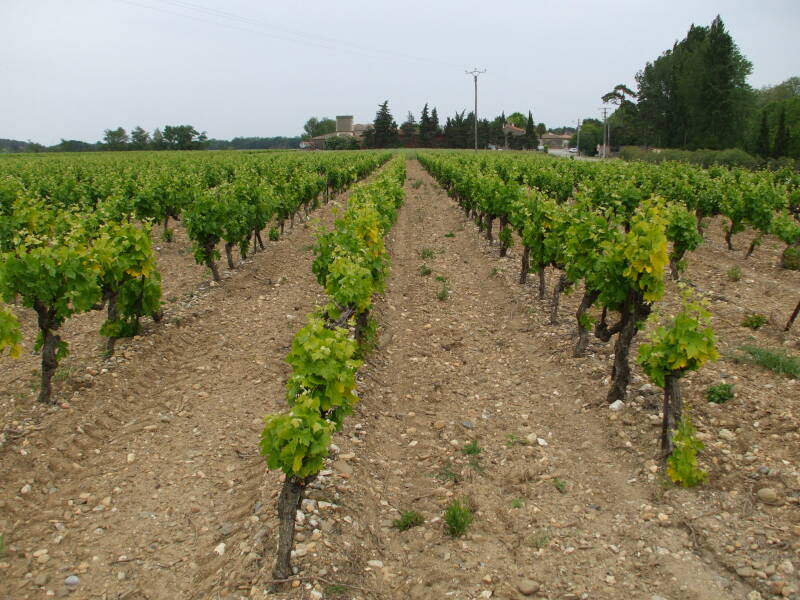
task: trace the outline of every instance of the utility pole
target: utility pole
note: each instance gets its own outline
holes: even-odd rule
[[[478,94],[477,90],[478,76],[481,74],[486,73],[486,70],[479,70],[475,68],[471,71],[465,71],[465,74],[473,75],[474,81],[474,91],[475,100],[474,117],[474,148],[476,152],[478,149],[478,121],[477,102]]]
[[[577,156],[579,157],[581,153],[580,140],[580,139],[581,122],[579,118],[577,121]]]
[[[608,127],[607,115],[608,111],[608,107],[603,107],[599,109],[603,112],[603,158],[607,158],[608,146],[609,142]]]

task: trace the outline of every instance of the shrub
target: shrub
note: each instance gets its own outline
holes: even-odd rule
[[[707,389],[706,394],[707,401],[716,404],[722,404],[730,400],[734,397],[734,386],[731,384],[722,383],[720,384],[712,385]]]
[[[708,474],[699,468],[696,453],[704,448],[703,443],[699,440],[688,416],[684,415],[673,438],[674,448],[667,461],[667,474],[672,481],[686,487],[693,487],[705,480]]]
[[[781,267],[785,269],[794,270],[800,270],[800,248],[792,246],[788,246],[783,252],[781,258]]]
[[[431,268],[424,264],[419,267],[419,268],[418,272],[420,276],[427,276],[431,274],[432,272]]]
[[[271,241],[278,241],[280,236],[279,228],[275,227],[271,227],[268,233],[268,239]]]
[[[464,446],[463,451],[464,455],[472,456],[480,454],[482,450],[479,445],[477,441],[473,440]]]
[[[732,282],[738,282],[742,277],[742,273],[741,269],[736,265],[727,271],[727,275],[728,279]]]

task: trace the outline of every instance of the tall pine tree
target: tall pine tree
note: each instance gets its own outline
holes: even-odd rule
[[[422,110],[419,123],[419,143],[421,147],[429,147],[432,135],[432,121],[428,109],[428,105],[426,102]]]

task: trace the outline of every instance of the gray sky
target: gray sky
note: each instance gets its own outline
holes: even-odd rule
[[[744,55],[754,64],[749,83],[755,87],[778,83],[800,72],[800,0],[780,0],[708,2],[704,0],[532,0],[460,1],[301,0],[289,1],[221,0],[0,0],[0,82],[0,138],[29,139],[50,145],[64,139],[100,140],[106,128],[141,126],[151,131],[166,124],[190,124],[214,137],[298,135],[308,117],[353,114],[356,122],[372,122],[379,103],[386,99],[399,125],[410,109],[417,117],[425,101],[438,108],[440,119],[473,105],[472,79],[463,72],[475,66],[489,71],[479,79],[479,115],[488,117],[531,109],[535,119],[554,127],[599,114],[600,96],[619,82],[633,87],[635,73],[686,34],[690,24],[708,25],[718,12]]]

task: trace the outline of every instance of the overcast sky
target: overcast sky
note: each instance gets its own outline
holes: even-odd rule
[[[599,115],[600,96],[619,83],[635,86],[634,74],[685,35],[691,23],[708,25],[718,12],[744,55],[754,64],[749,83],[755,87],[776,84],[800,72],[800,0],[722,0],[526,0],[408,0],[401,2],[371,0],[0,0],[0,138],[29,139],[50,145],[65,139],[100,140],[106,128],[141,126],[151,131],[166,124],[190,124],[214,137],[298,135],[308,117],[353,114],[357,123],[373,121],[378,104],[386,99],[399,124],[410,110],[418,116],[424,102],[437,107],[441,118],[473,105],[473,81],[464,71],[476,66],[488,72],[479,78],[479,115],[532,111],[535,119],[554,127]]]

